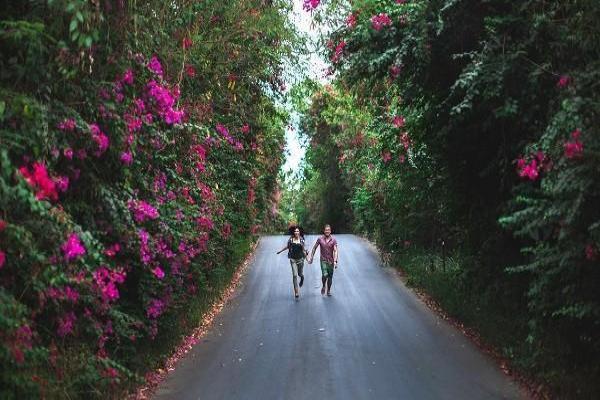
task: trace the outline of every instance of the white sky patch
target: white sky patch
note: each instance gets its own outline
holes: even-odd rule
[[[315,23],[310,12],[303,10],[303,0],[294,0],[293,5],[294,9],[291,18],[298,31],[308,37],[308,42],[309,54],[305,55],[308,69],[304,74],[309,78],[322,82],[326,82],[325,73],[328,67],[327,63],[319,56],[317,49],[317,44],[319,37],[323,31],[322,27]],[[290,125],[286,131],[286,159],[282,169],[285,171],[294,170],[298,170],[305,154],[305,150],[300,141],[298,135],[299,115],[292,110]],[[295,83],[285,81],[286,86],[289,88]],[[285,79],[292,79],[290,76]]]

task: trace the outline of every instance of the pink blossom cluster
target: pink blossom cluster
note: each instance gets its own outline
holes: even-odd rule
[[[581,130],[577,129],[571,133],[571,140],[564,143],[564,154],[566,158],[571,159],[578,158],[582,156],[583,150],[583,144],[580,140]]]
[[[142,229],[138,230],[138,237],[140,241],[140,257],[143,263],[147,265],[152,261],[153,257],[150,247],[149,242],[150,237],[148,232]]]
[[[59,129],[65,132],[70,132],[74,131],[76,127],[76,123],[74,119],[70,118],[71,119],[66,119],[59,123],[58,126]]]
[[[147,316],[152,319],[155,319],[159,317],[164,311],[166,305],[164,301],[160,299],[152,299],[148,305],[146,311]]]
[[[34,189],[37,200],[52,200],[56,201],[58,198],[58,194],[56,184],[54,180],[50,178],[48,171],[44,163],[38,162],[34,162],[31,170],[25,166],[18,169],[20,173],[28,184],[30,186]]]
[[[384,150],[383,152],[382,150],[381,156],[382,160],[384,163],[388,163],[391,159],[392,158],[391,153],[389,150]]]
[[[401,72],[402,67],[399,65],[392,65],[389,70],[390,76],[393,80],[394,79],[398,78]]]
[[[543,151],[539,151],[530,159],[529,163],[525,158],[522,157],[517,160],[517,170],[520,177],[530,179],[528,180],[534,181],[538,179],[539,175],[542,170],[546,171],[550,169],[552,164]]]
[[[152,273],[154,274],[157,279],[162,280],[165,276],[165,274],[163,270],[160,266],[156,266],[156,267],[152,269]]]
[[[411,140],[408,134],[408,132],[403,132],[400,136],[399,138],[400,142],[403,146],[405,150],[408,150],[411,144]]]
[[[160,77],[164,76],[163,75],[163,71],[162,66],[156,55],[152,56],[147,65],[148,69],[152,72]]]
[[[200,230],[205,231],[209,231],[213,229],[214,228],[214,224],[211,217],[206,215],[205,216],[201,216],[196,219],[196,222]]]
[[[33,331],[29,325],[20,325],[14,332],[11,339],[11,352],[16,363],[21,365],[25,360],[25,356],[23,350],[29,350],[32,348],[33,340]]]
[[[158,219],[159,215],[158,210],[148,203],[142,200],[130,200],[128,203],[128,207],[133,214],[134,220],[138,223],[142,223],[148,220]]]
[[[70,311],[58,319],[58,324],[57,333],[59,337],[64,337],[71,333],[74,329],[75,322],[78,320],[74,312]]]
[[[304,0],[303,7],[304,10],[307,11],[311,11],[315,9],[319,6],[321,0]]]
[[[385,13],[379,13],[371,18],[371,23],[373,28],[377,31],[379,31],[385,27],[388,26],[392,25],[392,21],[389,16]]]
[[[561,89],[566,87],[569,86],[572,80],[570,76],[566,75],[561,75],[558,80],[556,84],[558,88],[562,88]]]
[[[109,138],[105,133],[101,131],[100,127],[95,123],[89,124],[89,127],[93,140],[97,145],[97,149],[94,153],[95,157],[99,157],[109,148]]]
[[[2,250],[0,250],[0,269],[3,268],[4,265],[6,261],[6,253]]]
[[[392,120],[392,123],[395,128],[402,128],[405,124],[405,120],[403,116],[394,116]]]
[[[68,237],[66,242],[63,243],[61,247],[65,260],[69,262],[82,256],[86,254],[86,250],[81,241],[79,237],[76,233],[71,233]]]
[[[161,116],[163,120],[166,124],[171,125],[179,123],[183,120],[184,114],[184,110],[178,110],[174,108],[176,101],[179,96],[179,91],[176,89],[172,91],[153,80],[147,84],[147,93],[149,97],[153,102],[155,106],[157,114]]]
[[[332,55],[331,60],[334,64],[335,63],[339,62],[343,54],[344,49],[346,45],[346,41],[342,40],[336,45],[333,56]]]
[[[348,15],[348,16],[346,19],[346,25],[351,29],[355,27],[357,23],[357,18],[356,14],[352,13]]]
[[[53,299],[58,300],[65,300],[74,303],[78,302],[79,296],[79,292],[75,289],[69,286],[66,286],[62,288],[58,288],[52,287],[46,290],[46,296]]]
[[[125,283],[126,273],[122,270],[115,271],[107,268],[105,265],[96,270],[93,274],[95,285],[101,296],[103,302],[107,304],[118,299],[119,295],[117,284]]]

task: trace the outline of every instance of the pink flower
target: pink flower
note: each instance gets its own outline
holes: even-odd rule
[[[134,220],[139,223],[145,222],[146,220],[157,219],[159,215],[158,211],[153,206],[146,202],[141,200],[130,200],[128,203],[129,210],[133,212],[134,216]]]
[[[193,43],[191,39],[192,38],[186,37],[182,39],[182,45],[183,49],[187,49],[191,47]]]
[[[397,65],[394,65],[390,67],[390,75],[392,79],[395,79],[400,75],[401,71],[401,66]]]
[[[184,112],[178,110],[170,109],[165,113],[164,120],[166,124],[171,125],[179,123],[183,120]]]
[[[222,228],[221,233],[222,237],[226,240],[231,235],[232,227],[230,223],[225,223]]]
[[[212,219],[208,216],[201,216],[196,219],[199,228],[204,231],[209,231],[213,229],[214,225]]]
[[[406,160],[406,156],[403,154],[402,153],[399,157],[399,161],[400,163],[404,163]]]
[[[147,66],[150,71],[159,76],[162,77],[163,75],[162,65],[156,56],[152,56]]]
[[[556,86],[561,89],[566,87],[571,83],[571,79],[570,76],[566,75],[561,75],[558,80]]]
[[[392,122],[395,128],[400,128],[404,126],[405,122],[405,121],[404,117],[400,116],[394,116]]]
[[[250,132],[250,128],[249,124],[244,124],[241,129],[242,133],[247,134]]]
[[[6,261],[6,253],[2,250],[0,250],[0,270],[3,267]]]
[[[152,299],[149,304],[146,311],[148,317],[152,319],[156,319],[157,318],[162,314],[164,310],[165,304],[162,300],[158,299]]]
[[[130,151],[126,151],[121,153],[120,160],[123,164],[129,166],[131,165],[133,161],[133,157]]]
[[[587,244],[585,248],[585,255],[587,260],[592,261],[596,260],[598,257],[598,251],[596,247],[592,244]]]
[[[379,31],[384,27],[392,25],[392,21],[386,13],[381,13],[377,15],[376,15],[371,18],[372,27],[377,31]]]
[[[407,0],[396,0],[397,5],[398,4],[402,4],[406,3]]]
[[[94,154],[97,158],[104,153],[108,149],[109,145],[109,138],[102,132],[100,128],[95,122],[89,125],[90,131],[93,139],[96,143],[98,147],[96,152]]]
[[[70,148],[66,148],[63,150],[63,154],[67,159],[72,160],[73,156],[73,150]]]
[[[128,85],[133,85],[134,81],[134,74],[132,70],[131,69],[127,69],[124,74],[122,78],[122,82]]]
[[[136,117],[128,116],[124,119],[126,119],[127,123],[128,132],[132,133],[140,130],[142,126],[142,119]]]
[[[311,11],[315,9],[319,6],[320,2],[320,0],[304,0],[303,7],[304,10],[307,11]]]
[[[104,254],[108,257],[112,258],[113,257],[119,252],[121,248],[119,243],[116,243],[111,246],[107,248],[104,252]]]
[[[66,132],[72,132],[76,127],[76,123],[74,119],[70,118],[71,119],[66,119],[58,124],[58,128],[63,131]]]
[[[71,233],[68,238],[66,242],[61,246],[61,250],[62,250],[66,261],[68,262],[82,256],[86,253],[86,249],[81,242],[79,236],[75,233]]]
[[[136,99],[132,102],[134,103],[135,113],[139,114],[143,114],[145,110],[145,104],[143,100],[141,99]]]
[[[68,188],[69,184],[69,178],[66,176],[56,177],[55,181],[57,189],[61,192],[66,192]]]
[[[519,172],[519,176],[523,178],[527,178],[530,180],[535,181],[539,176],[539,171],[538,162],[535,158],[528,164],[522,157],[517,161],[517,165]]]
[[[564,154],[566,158],[571,159],[578,158],[582,156],[583,150],[583,143],[579,139],[581,133],[579,128],[571,133],[572,141],[568,141],[564,143]]]
[[[6,221],[5,221],[1,219],[0,220],[0,232],[1,232],[5,229],[7,225]]]
[[[58,324],[57,332],[58,336],[63,337],[73,332],[75,322],[76,322],[77,318],[73,312],[69,312],[59,319]]]
[[[160,280],[162,280],[164,278],[165,274],[163,270],[158,266],[152,270],[152,273]]]
[[[191,78],[195,77],[196,73],[196,71],[193,65],[189,64],[188,63],[185,68],[186,75]]]
[[[381,153],[381,154],[383,162],[386,163],[390,161],[391,159],[391,152],[387,150],[386,150]]]
[[[103,266],[96,270],[93,274],[97,290],[99,290],[101,296],[104,303],[108,303],[119,298],[119,292],[116,285],[124,282],[127,274],[123,271],[112,271]]]
[[[337,63],[341,58],[343,54],[343,51],[345,47],[346,43],[344,40],[341,40],[335,48],[335,50],[331,60],[333,63]]]
[[[74,303],[78,302],[79,296],[79,292],[69,286],[66,286],[63,291],[65,299]]]
[[[357,22],[357,18],[355,14],[353,13],[351,13],[346,19],[346,23],[349,28],[353,28],[356,26]]]
[[[58,200],[58,195],[56,185],[54,181],[50,177],[46,168],[45,164],[36,161],[33,165],[33,170],[31,171],[26,167],[19,168],[20,173],[28,184],[33,188],[36,194],[36,198],[39,200],[49,199],[50,200]]]

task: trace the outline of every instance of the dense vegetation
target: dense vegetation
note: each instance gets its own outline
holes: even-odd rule
[[[248,250],[259,225],[274,219],[272,197],[281,160],[287,114],[277,105],[281,95],[283,61],[290,58],[298,37],[287,19],[288,5],[285,1],[240,0],[236,1],[140,1],[35,0],[3,2],[0,29],[0,398],[115,398],[171,349],[181,333],[193,326]]]
[[[512,365],[546,383],[561,397],[590,398],[600,393],[598,384],[600,351],[600,153],[600,27],[595,22],[600,16],[600,3],[591,0],[557,1],[392,0],[306,1],[305,7],[333,28],[325,42],[333,76],[330,84],[320,87],[308,83],[296,91],[312,94],[312,102],[300,102],[303,115],[302,131],[309,142],[307,168],[298,203],[312,211],[301,220],[308,228],[317,229],[320,221],[329,220],[335,225],[348,225],[373,238],[407,272],[409,282],[425,287],[448,311],[478,329],[486,340],[495,344]],[[316,209],[311,205],[326,202]]]

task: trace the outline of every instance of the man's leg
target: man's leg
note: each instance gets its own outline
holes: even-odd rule
[[[332,287],[333,269],[333,265],[328,265],[328,269],[327,286],[327,295],[330,295],[331,285]]]
[[[300,278],[299,287],[302,287],[303,285],[304,279],[303,268],[304,264],[304,260],[302,259],[301,258],[298,262],[298,274]]]
[[[325,294],[325,290],[327,281],[328,274],[327,273],[327,266],[325,262],[323,261],[321,261],[320,266],[321,264],[322,278],[322,283],[321,294]]]

